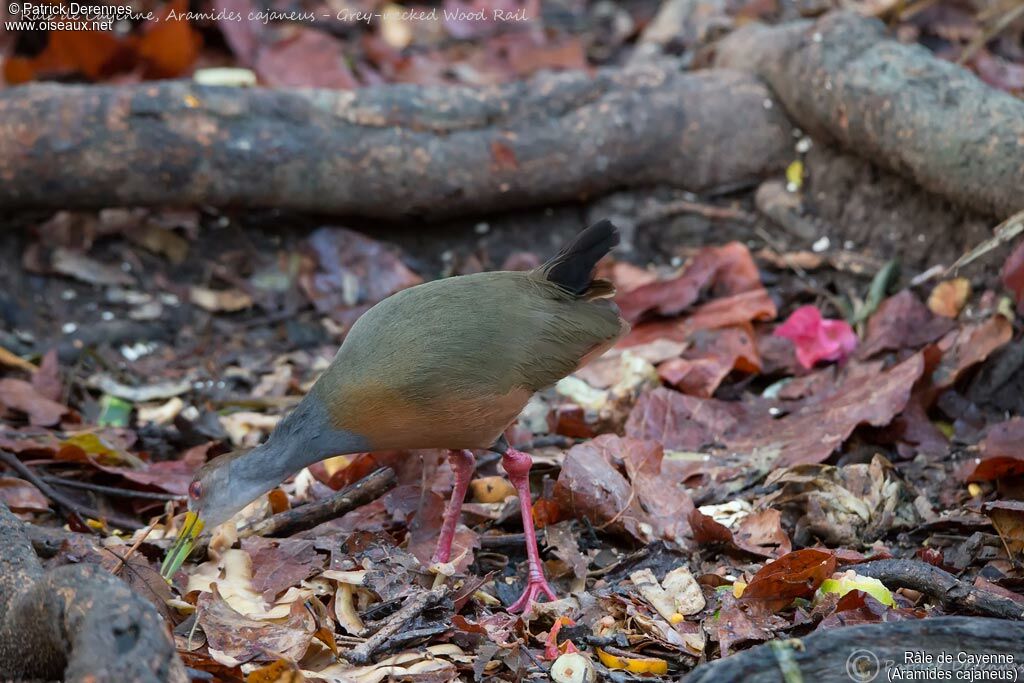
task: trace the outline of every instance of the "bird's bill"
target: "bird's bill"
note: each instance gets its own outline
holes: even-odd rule
[[[161,567],[160,573],[163,578],[169,580],[178,570],[191,552],[195,544],[195,539],[199,536],[205,524],[194,511],[187,511],[183,525],[174,543],[166,555]]]

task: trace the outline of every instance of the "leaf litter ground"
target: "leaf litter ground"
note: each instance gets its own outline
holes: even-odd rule
[[[50,563],[91,562],[115,572],[166,615],[186,664],[219,680],[431,680],[542,677],[558,658],[577,651],[607,676],[674,678],[699,664],[765,641],[858,624],[963,612],[940,597],[856,574],[863,562],[895,557],[953,573],[962,585],[1022,604],[1024,428],[1017,397],[1001,389],[1018,381],[1023,358],[1000,285],[979,277],[975,293],[957,282],[890,291],[872,307],[870,273],[854,275],[834,269],[827,255],[802,255],[798,273],[781,254],[734,242],[701,248],[667,245],[681,266],[649,266],[635,251],[600,266],[619,286],[618,300],[634,329],[615,349],[532,401],[507,436],[533,453],[535,512],[547,574],[562,598],[518,618],[504,609],[520,592],[525,566],[516,500],[492,457],[481,457],[447,577],[427,571],[452,477],[441,450],[340,456],[310,468],[241,513],[242,526],[323,498],[382,467],[393,468],[398,483],[379,498],[330,521],[283,538],[242,537],[222,528],[211,540],[205,558],[188,563],[169,587],[157,574],[158,563],[181,519],[183,496],[195,468],[223,451],[260,442],[327,365],[350,322],[379,299],[428,278],[511,264],[534,264],[549,254],[525,237],[473,234],[414,252],[341,227],[269,231],[194,212],[103,211],[97,214],[58,214],[39,230],[49,238],[12,240],[5,248],[2,413],[1,447],[76,507]],[[12,467],[0,480],[0,499],[26,521],[53,529],[67,520],[25,475]]]

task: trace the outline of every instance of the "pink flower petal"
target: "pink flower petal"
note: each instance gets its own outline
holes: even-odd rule
[[[839,361],[850,355],[857,345],[857,338],[849,324],[841,320],[823,319],[819,310],[815,306],[807,305],[796,309],[787,320],[775,329],[774,334],[789,339],[794,343],[797,359],[804,368],[810,368],[820,361]]]

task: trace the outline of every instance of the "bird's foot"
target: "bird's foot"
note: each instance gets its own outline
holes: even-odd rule
[[[527,454],[506,446],[502,463],[519,496],[525,542],[529,563],[528,581],[526,589],[520,598],[509,608],[509,612],[521,612],[529,609],[542,593],[551,601],[558,599],[544,576],[534,528],[529,481],[529,473],[533,459]]]
[[[538,602],[538,597],[542,595],[546,596],[549,601],[553,601],[557,600],[557,596],[546,580],[543,575],[533,576],[533,572],[531,572],[531,577],[522,595],[508,609],[509,612],[515,613],[526,612],[531,608],[534,602]]]

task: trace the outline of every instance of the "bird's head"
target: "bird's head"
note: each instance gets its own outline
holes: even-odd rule
[[[234,451],[220,456],[203,465],[197,472],[188,490],[188,511],[179,535],[169,551],[161,568],[161,575],[169,579],[181,566],[195,545],[197,538],[204,528],[212,528],[226,522],[240,510],[304,467],[330,456],[371,450],[369,441],[364,437],[334,426],[315,389],[286,417],[280,422],[266,442],[250,450]]]
[[[225,522],[276,482],[257,481],[255,487],[249,471],[257,472],[258,468],[253,467],[256,463],[242,457],[248,451],[235,451],[215,458],[198,470],[188,489],[188,510],[178,536],[168,552],[161,567],[161,575],[168,580],[179,569],[193,549],[197,539],[204,528],[213,528]]]

